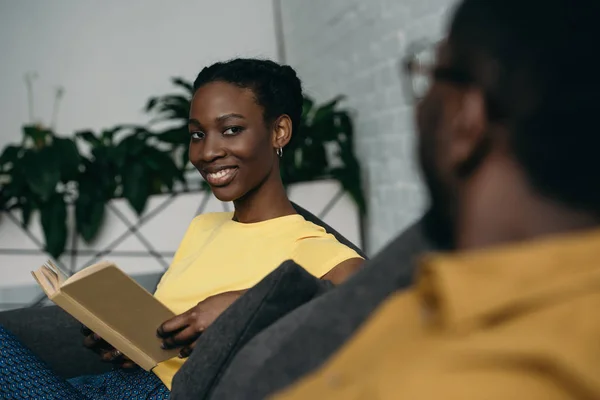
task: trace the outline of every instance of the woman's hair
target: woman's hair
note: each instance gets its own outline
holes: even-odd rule
[[[241,88],[246,88],[252,90],[257,102],[264,110],[264,118],[267,125],[271,124],[280,116],[284,114],[291,118],[293,134],[297,134],[302,114],[303,102],[302,85],[294,69],[286,65],[281,65],[269,60],[237,58],[229,61],[216,63],[203,69],[199,74],[193,84],[194,93],[203,85],[218,81],[233,84]]]

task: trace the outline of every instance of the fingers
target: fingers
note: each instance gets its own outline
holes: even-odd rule
[[[119,361],[123,356],[123,355],[120,351],[115,349],[111,349],[111,350],[102,351],[101,358],[102,361],[111,363]]]
[[[163,339],[161,347],[164,349],[171,349],[192,344],[201,334],[202,332],[198,331],[195,327],[189,326],[173,335]]]
[[[136,364],[130,359],[125,355],[123,353],[121,360],[120,368],[129,369],[137,367],[137,364]]]
[[[180,358],[186,358],[190,356],[198,341],[199,340],[195,340],[194,342],[189,345],[184,347],[180,352],[178,356]]]
[[[103,352],[102,351],[101,357],[102,361],[110,363],[119,364],[132,363],[132,361],[128,358],[120,351],[116,349],[112,348],[114,349],[107,350]]]
[[[129,360],[124,360],[120,367],[124,369],[129,369],[136,368],[137,366],[133,361]]]
[[[91,333],[84,338],[83,342],[84,346],[90,349],[93,349],[101,347],[108,346],[108,343],[103,340],[100,336],[95,333]]]
[[[189,312],[187,312],[176,316],[165,322],[158,328],[157,333],[158,337],[162,338],[166,338],[186,328],[189,324]]]
[[[103,351],[100,355],[103,362],[115,364],[119,367],[126,369],[136,368],[138,366],[134,362],[118,350],[113,348],[113,349]]]
[[[84,346],[99,354],[102,361],[115,364],[123,368],[135,368],[137,365],[118,350],[114,349],[111,345],[104,340],[97,334],[93,332],[83,325],[80,332],[84,333],[88,333],[85,337],[83,341]]]
[[[80,331],[84,336],[87,336],[93,333],[93,331],[86,326],[84,325],[82,325]]]

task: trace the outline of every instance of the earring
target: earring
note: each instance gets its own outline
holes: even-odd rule
[[[283,149],[281,147],[277,149],[276,150],[276,154],[280,157],[282,157],[283,153]]]

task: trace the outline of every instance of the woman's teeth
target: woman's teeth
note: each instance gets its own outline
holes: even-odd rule
[[[214,173],[208,173],[206,176],[209,183],[216,184],[222,183],[226,181],[231,176],[235,169],[233,168],[227,168]]]

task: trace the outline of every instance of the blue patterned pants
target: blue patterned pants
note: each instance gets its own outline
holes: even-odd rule
[[[68,381],[57,376],[37,357],[11,334],[0,325],[0,399],[7,400],[35,399],[44,400],[156,400],[169,399],[169,391],[155,375],[140,369],[128,370],[115,370],[105,374],[78,378]]]

